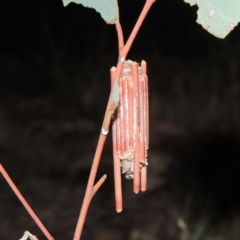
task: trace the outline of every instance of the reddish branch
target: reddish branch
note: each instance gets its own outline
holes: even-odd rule
[[[29,214],[33,219],[35,223],[36,223],[48,240],[54,240],[54,239],[45,227],[37,216],[32,209],[25,199],[16,186],[13,182],[10,177],[1,164],[0,165],[0,171],[7,182],[11,188],[23,205]]]
[[[117,106],[112,100],[113,88],[112,88],[109,99],[103,124],[103,128],[104,132],[102,131],[100,135],[99,140],[90,174],[85,195],[80,213],[79,218],[75,232],[74,236],[74,240],[79,240],[81,235],[88,208],[93,195],[92,194],[92,190],[94,182],[102,151],[106,138],[110,123],[109,118],[109,111],[112,116]],[[123,68],[123,64],[129,51],[134,40],[150,8],[155,1],[156,0],[147,0],[142,11],[132,32],[126,44],[122,48],[123,42],[123,36],[121,27],[120,23],[117,23],[116,26],[119,41],[119,58],[114,78],[114,82],[118,82]],[[116,162],[114,163],[115,167],[114,168],[114,174],[116,174],[115,178],[117,178],[117,187],[115,190],[117,198],[117,211],[120,213],[122,204],[121,201],[121,193],[119,192],[121,189],[119,182],[119,176]]]
[[[123,67],[124,62],[134,40],[150,8],[155,1],[156,0],[146,0],[144,7],[130,36],[125,45],[122,30],[120,23],[116,23],[116,27],[118,38],[119,57],[117,67],[111,69],[111,83],[112,87],[101,131],[95,153],[85,194],[76,228],[73,240],[78,240],[80,239],[88,208],[92,198],[97,191],[106,179],[106,175],[103,175],[101,179],[95,184],[94,184],[99,163],[108,132],[111,120],[114,113],[119,104],[119,99],[115,103],[112,97],[113,94],[114,84],[119,84],[120,77]],[[12,189],[26,209],[48,240],[54,240],[54,239],[47,230],[17,188],[1,164],[0,165],[0,171]],[[134,164],[135,175],[134,173],[134,191],[138,192],[140,188],[140,181],[141,183],[141,189],[143,192],[146,188],[146,167],[142,168],[141,181],[140,178],[140,161],[147,166],[146,157],[142,159],[144,155],[143,152],[139,150],[135,153],[139,155],[134,158],[138,160]],[[122,197],[120,169],[120,161],[115,151],[114,156],[114,171],[115,185],[116,207],[117,212],[122,212]],[[140,139],[136,147],[140,149],[140,145],[144,142],[145,146],[145,152],[148,148],[148,139],[143,140],[141,137],[142,132],[148,133],[148,128],[146,125],[144,129],[138,129],[137,134],[141,134],[135,138]],[[149,108],[147,106],[143,106],[142,101],[146,101],[147,96],[145,94],[144,99],[140,99],[141,108]],[[116,138],[119,136],[113,136],[113,142],[116,148]],[[146,70],[145,63],[142,63],[142,67],[146,75]],[[145,116],[144,119],[139,120],[148,122],[148,116]],[[123,143],[123,148],[127,147]],[[133,69],[133,75],[138,73],[134,73]],[[145,110],[148,112],[148,109]],[[146,82],[145,86],[147,86]]]

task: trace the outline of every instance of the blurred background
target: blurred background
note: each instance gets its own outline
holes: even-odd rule
[[[124,203],[124,211],[120,214],[115,213],[114,200],[111,133],[107,141],[98,173],[98,178],[106,172],[108,179],[93,199],[85,225],[82,239],[115,240],[235,240],[240,239],[240,97],[240,28],[238,27],[224,40],[215,38],[196,23],[196,16],[197,7],[192,7],[181,0],[158,0],[153,6],[140,30],[127,58],[139,62],[143,59],[148,63],[150,106],[150,137],[148,190],[144,193],[133,194],[131,181],[123,179]],[[0,161],[43,222],[56,240],[72,239],[86,185],[110,90],[109,83],[109,69],[116,64],[118,56],[116,31],[114,25],[107,25],[95,11],[76,4],[71,4],[64,8],[61,0],[31,0],[15,1],[0,2]],[[0,240],[19,239],[26,229],[41,239],[45,238],[28,215],[3,178],[0,177]],[[125,38],[127,39],[140,13],[145,1],[141,0],[119,0],[120,18]]]

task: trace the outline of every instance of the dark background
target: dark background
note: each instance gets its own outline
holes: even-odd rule
[[[239,226],[240,156],[239,132],[240,128],[240,28],[238,27],[224,40],[218,39],[211,35],[195,22],[197,7],[192,7],[181,0],[158,0],[153,6],[140,30],[127,58],[139,62],[143,59],[147,61],[150,93],[150,113],[149,190],[136,196],[131,192],[132,185],[130,181],[123,181],[125,210],[120,214],[116,214],[114,210],[111,139],[108,139],[99,171],[99,176],[107,172],[108,179],[93,200],[84,230],[83,239],[147,240],[162,239],[166,240],[221,239],[235,240],[240,238]],[[109,93],[109,69],[115,65],[118,57],[116,32],[114,25],[107,25],[95,11],[72,3],[65,8],[60,0],[42,0],[26,1],[1,1],[0,7],[0,160],[16,184],[56,239],[72,239],[91,164]],[[0,182],[0,239],[19,239],[26,229],[40,238],[44,238],[2,178]],[[127,39],[144,4],[144,0],[119,0],[120,18],[125,38]]]

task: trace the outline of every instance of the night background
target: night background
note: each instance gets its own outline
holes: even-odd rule
[[[240,26],[236,27],[224,40],[215,38],[196,23],[196,16],[197,7],[192,7],[181,0],[157,0],[153,5],[128,55],[128,59],[140,62],[144,59],[148,64],[150,107],[150,122],[149,177],[148,190],[144,193],[134,194],[132,190],[132,182],[123,178],[123,189],[124,211],[118,215],[115,211],[114,200],[111,133],[109,134],[98,172],[97,179],[105,173],[109,176],[106,181],[94,197],[91,204],[81,239],[105,240],[240,240],[240,62]],[[55,239],[60,240],[72,239],[75,229],[110,90],[109,69],[117,63],[118,53],[115,25],[107,25],[96,11],[73,3],[64,8],[61,0],[13,1],[0,2],[0,161],[29,203]],[[0,240],[19,239],[27,229],[40,240],[45,238],[8,186],[3,177],[0,177]],[[119,0],[120,20],[126,41],[140,13],[145,1],[141,0]]]

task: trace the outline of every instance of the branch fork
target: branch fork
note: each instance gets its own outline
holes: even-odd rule
[[[95,153],[85,194],[74,235],[73,240],[80,240],[87,212],[92,198],[104,182],[108,176],[104,175],[95,183],[96,175],[102,152],[112,119],[114,120],[113,125],[113,150],[116,211],[121,213],[122,209],[121,170],[125,174],[127,178],[133,179],[133,188],[135,193],[146,190],[147,174],[147,153],[149,142],[148,93],[147,80],[146,62],[142,61],[141,66],[134,62],[125,61],[127,55],[138,32],[148,12],[155,0],[146,0],[144,7],[125,45],[121,26],[119,22],[116,23],[116,29],[118,37],[118,43],[119,55],[117,67],[112,67],[110,71],[111,85],[112,86],[102,127]],[[26,209],[48,240],[55,240],[45,227],[29,205],[15,185],[1,164],[0,165],[0,171],[7,182]],[[28,232],[25,232],[24,236],[20,239],[38,239]],[[126,77],[124,73],[130,63],[130,75]]]

